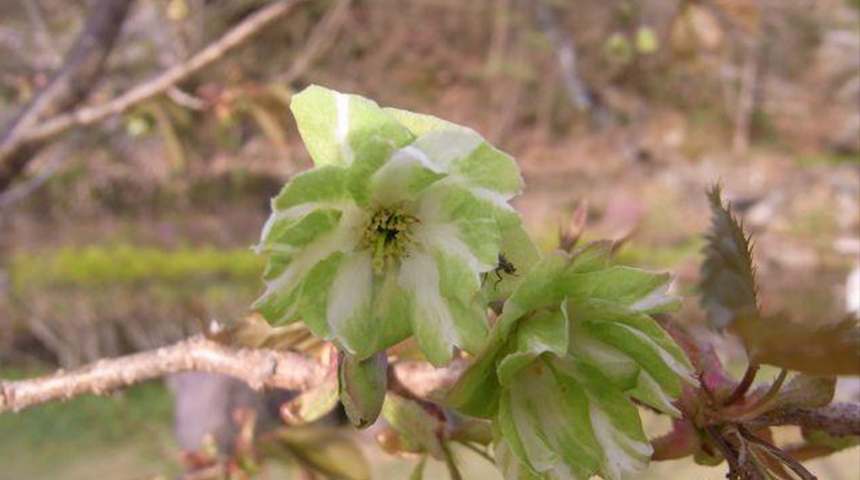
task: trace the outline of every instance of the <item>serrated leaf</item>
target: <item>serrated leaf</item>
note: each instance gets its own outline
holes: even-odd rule
[[[751,252],[751,241],[729,208],[723,205],[719,187],[714,186],[708,193],[712,214],[712,223],[705,252],[706,258],[702,266],[700,286],[703,307],[713,328],[727,328],[740,337],[746,348],[751,362],[770,365],[814,375],[860,375],[860,325],[855,318],[849,317],[840,322],[832,324],[800,323],[783,316],[763,316],[759,311],[754,267]]]
[[[388,363],[386,353],[383,351],[365,360],[359,360],[354,356],[341,352],[338,369],[340,398],[349,419],[357,428],[366,428],[375,422],[382,409],[386,394]]]
[[[272,440],[263,445],[264,452],[274,457],[285,453],[307,467],[320,474],[330,478],[349,480],[370,480],[372,476],[371,469],[358,445],[342,430],[323,427],[291,427],[280,429],[268,436]],[[286,452],[280,451],[280,448],[286,449]]]
[[[712,217],[711,228],[707,237],[708,243],[704,250],[705,260],[701,269],[701,277],[699,286],[702,296],[701,304],[707,315],[710,326],[717,329],[726,328],[739,318],[758,317],[757,288],[751,250],[750,237],[744,234],[742,227],[729,209],[723,205],[719,186],[714,186],[708,193]]]
[[[382,410],[385,418],[391,426],[407,443],[418,447],[419,451],[423,451],[439,460],[444,460],[443,448],[440,437],[444,424],[442,420],[432,415],[416,402],[393,393],[389,393],[386,397]]]

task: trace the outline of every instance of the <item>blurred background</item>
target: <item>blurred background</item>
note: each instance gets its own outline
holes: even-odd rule
[[[269,212],[268,200],[292,174],[311,166],[288,109],[290,95],[312,82],[373,98],[381,104],[433,114],[471,127],[517,158],[528,187],[515,203],[542,249],[555,248],[558,229],[578,207],[589,216],[584,238],[630,239],[618,257],[622,262],[673,271],[679,291],[693,296],[709,217],[703,189],[719,180],[754,237],[765,309],[790,310],[796,319],[837,319],[859,302],[860,253],[860,7],[857,0],[306,0],[206,67],[156,95],[96,122],[73,127],[40,146],[0,193],[0,376],[20,378],[169,343],[201,330],[213,319],[228,324],[248,314],[248,306],[261,291],[262,260],[249,250]],[[0,478],[146,478],[179,472],[181,446],[173,433],[175,402],[194,380],[146,384],[107,398],[88,397],[0,417]],[[105,65],[76,102],[60,110],[99,104],[182,64],[258,10],[276,3],[262,0],[139,0],[132,3]],[[67,51],[105,0],[1,0],[0,5],[0,140],[64,63]],[[856,479],[860,473],[860,452],[855,448],[810,465],[822,479]],[[655,465],[648,479],[723,478],[725,468],[705,469],[683,461]],[[383,455],[367,434],[361,439],[378,478],[407,478],[410,462]],[[471,478],[495,478],[479,457],[461,452]],[[741,372],[745,365],[740,348],[728,340],[720,342],[728,361]],[[694,298],[680,315],[691,326],[705,323]],[[858,382],[841,382],[839,398],[860,400]],[[267,475],[289,474],[275,465]],[[787,430],[786,442],[800,435]]]

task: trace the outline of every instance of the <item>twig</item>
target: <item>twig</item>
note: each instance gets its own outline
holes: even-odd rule
[[[92,124],[112,115],[120,114],[133,106],[162,93],[199,70],[210,65],[221,58],[232,49],[240,45],[260,30],[288,12],[295,4],[304,0],[283,0],[271,4],[252,14],[218,40],[206,47],[188,60],[171,68],[152,79],[143,83],[114,99],[99,105],[84,108],[47,120],[25,136],[29,140],[40,140],[54,136],[75,126],[84,126]]]
[[[750,388],[751,387],[760,367],[754,363],[750,363],[741,381],[730,395],[730,396],[723,401],[723,406],[728,406],[733,404],[743,398]]]
[[[7,191],[0,192],[0,216],[6,210],[31,194],[38,189],[52,177],[65,163],[69,156],[69,150],[65,149],[57,152],[47,161],[42,169],[32,178],[15,185]]]
[[[793,409],[770,412],[745,423],[750,427],[790,425],[797,425],[808,429],[819,430],[835,436],[860,435],[860,403],[838,402],[821,408],[815,409]]]
[[[780,460],[799,476],[802,480],[818,480],[817,477],[810,472],[794,458],[781,449],[761,438],[757,436],[746,428],[741,427],[740,434],[748,441],[757,445],[767,451],[767,452]]]
[[[111,100],[94,106],[86,107],[48,119],[37,125],[31,122],[11,141],[4,139],[0,146],[0,190],[13,179],[3,167],[10,152],[23,146],[37,144],[77,126],[88,126],[113,115],[119,114],[140,103],[164,92],[196,72],[220,59],[231,50],[240,45],[263,28],[289,12],[294,5],[305,0],[282,0],[270,4],[250,15],[220,38],[184,62],[173,67]],[[24,167],[20,167],[12,176]]]
[[[337,38],[337,32],[347,20],[352,0],[338,0],[336,4],[328,11],[311,33],[300,54],[292,63],[288,71],[279,79],[279,83],[288,85],[304,74],[319,54],[328,48]]]

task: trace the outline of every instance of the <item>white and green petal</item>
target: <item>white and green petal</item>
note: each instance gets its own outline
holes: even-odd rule
[[[413,334],[429,360],[437,366],[449,362],[456,347],[477,354],[487,336],[486,297],[481,294],[482,275],[496,268],[500,250],[507,247],[525,270],[539,255],[507,202],[522,189],[522,180],[513,159],[494,148],[473,131],[433,117],[382,108],[368,99],[313,86],[294,96],[291,105],[301,135],[317,168],[294,177],[272,202],[273,213],[263,229],[257,251],[270,255],[265,274],[266,291],[254,306],[272,323],[286,323],[302,317],[314,334],[333,341],[359,362]]]
[[[389,140],[398,146],[403,146],[413,142],[414,136],[399,121],[372,101],[360,96],[341,93],[322,87],[313,85],[292,97],[291,108],[304,143],[316,165],[350,165],[355,157],[355,153],[368,138],[375,136]]]
[[[641,313],[599,302],[582,305],[572,313],[571,332],[571,352],[589,360],[600,368],[614,383],[634,397],[666,413],[676,415],[680,412],[671,404],[680,393],[682,380],[691,381],[691,365],[682,351],[653,319]]]

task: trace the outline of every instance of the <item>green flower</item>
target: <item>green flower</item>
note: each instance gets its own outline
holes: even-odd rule
[[[349,353],[362,360],[414,334],[421,349],[435,366],[449,362],[454,346],[473,352],[479,349],[487,335],[485,296],[481,294],[482,273],[494,270],[500,250],[528,264],[537,256],[508,201],[522,189],[522,178],[512,158],[489,145],[476,132],[430,116],[381,107],[368,99],[313,86],[294,96],[291,106],[301,135],[316,167],[293,177],[272,201],[273,213],[265,225],[257,249],[270,255],[264,276],[268,288],[254,306],[274,325],[303,320],[316,335],[332,340]]]
[[[672,415],[678,413],[671,403],[680,393],[682,380],[689,377],[691,366],[681,350],[649,315],[675,306],[677,299],[666,295],[668,275],[609,264],[609,246],[596,243],[571,257],[561,251],[546,257],[535,266],[508,299],[484,349],[447,397],[449,405],[467,414],[494,419],[496,459],[507,479],[589,479],[595,474],[605,479],[617,480],[646,468],[652,448],[643,431],[634,398]]]

